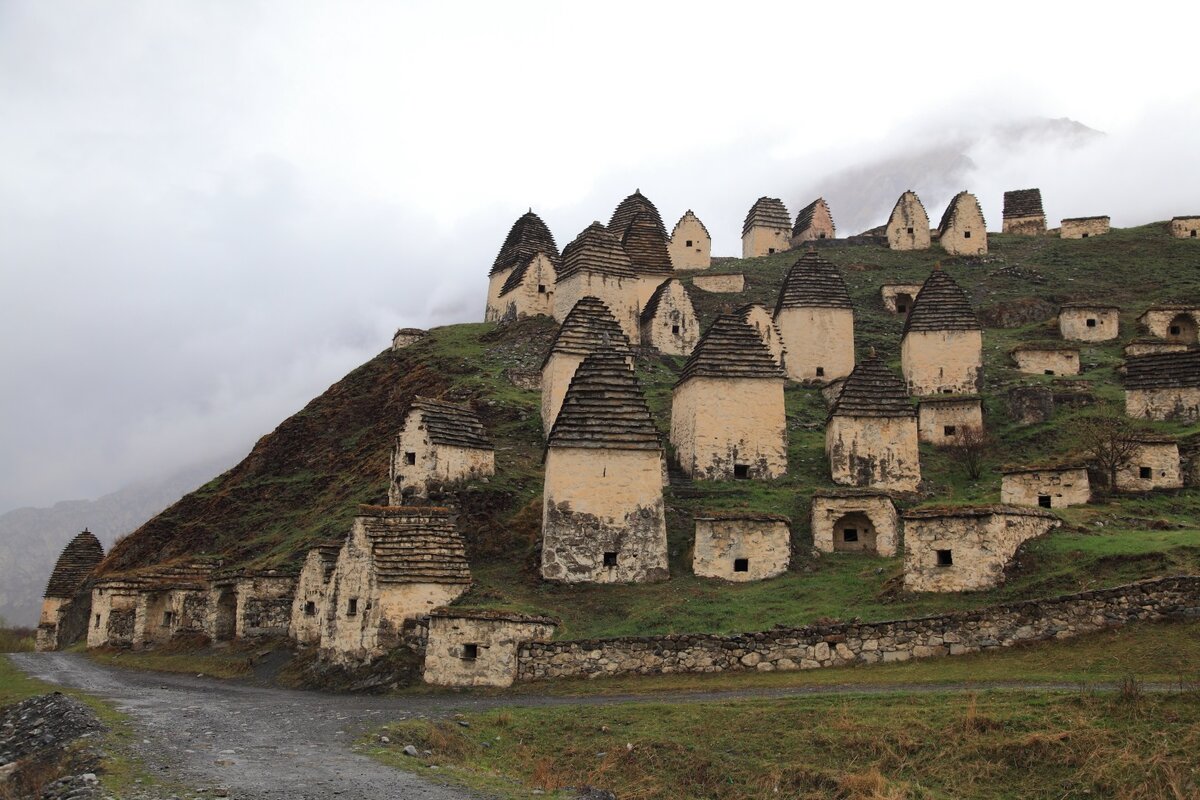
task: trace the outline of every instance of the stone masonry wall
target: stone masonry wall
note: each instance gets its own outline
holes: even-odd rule
[[[904,585],[906,590],[946,592],[971,591],[995,587],[1003,582],[1004,570],[1024,541],[1040,536],[1061,525],[1058,519],[1049,515],[996,512],[982,516],[971,516],[948,513],[940,516],[904,519]],[[943,563],[941,553],[950,553],[949,563]]]
[[[642,287],[640,279],[583,271],[568,276],[557,283],[554,298],[554,318],[561,324],[569,313],[582,298],[589,295],[598,298],[607,306],[632,344],[640,343],[640,310],[639,296]]]
[[[1188,238],[1195,239],[1200,238],[1200,217],[1180,217],[1172,220],[1170,224],[1170,230],[1173,237],[1178,238]]]
[[[1029,374],[1048,375],[1077,375],[1080,371],[1080,354],[1078,350],[1056,349],[1024,349],[1013,352],[1013,358],[1019,371]]]
[[[517,651],[520,642],[551,639],[556,626],[549,620],[542,620],[446,614],[434,614],[429,618],[423,678],[426,683],[453,686],[486,686],[503,687],[511,685],[517,672]]]
[[[826,453],[829,459],[832,480],[837,484],[849,486],[872,487],[896,491],[915,491],[920,481],[920,470],[917,425],[916,418],[847,417],[835,416],[827,423],[826,438]]]
[[[1059,329],[1063,340],[1086,341],[1105,341],[1117,338],[1119,334],[1119,310],[1115,308],[1094,308],[1068,307],[1061,310],[1059,316]]]
[[[786,251],[790,249],[790,228],[770,228],[762,226],[755,226],[743,234],[742,239],[743,251],[742,258],[753,258]]]
[[[789,379],[796,381],[828,381],[849,375],[855,367],[854,328],[854,314],[851,309],[802,307],[781,309],[775,317],[776,324],[781,334],[785,350],[784,365]]]
[[[733,582],[741,582],[762,580],[784,573],[788,568],[791,552],[791,537],[788,519],[783,518],[720,516],[697,516],[695,523],[695,536],[693,550],[693,573],[701,577],[718,578]]]
[[[813,497],[810,518],[814,547],[820,552],[866,552],[888,557],[895,556],[900,537],[899,517],[890,496],[879,495],[844,496],[817,495]],[[846,541],[846,529],[853,529],[855,541]]]
[[[902,370],[910,393],[916,396],[948,393],[957,394],[974,394],[982,389],[982,333],[978,330],[948,330],[944,331],[909,331],[903,338],[901,344]]]
[[[1119,491],[1135,492],[1181,488],[1183,484],[1180,455],[1178,447],[1175,443],[1142,443],[1138,451],[1127,466],[1117,472],[1116,487]],[[1144,477],[1145,471],[1149,472],[1148,476]]]
[[[668,250],[674,270],[692,270],[707,269],[711,263],[711,239],[701,222],[693,215],[685,215],[676,226],[668,243]]]
[[[1109,217],[1094,217],[1079,219],[1065,219],[1061,221],[1060,237],[1064,239],[1078,239],[1092,237],[1109,233],[1110,227]]]
[[[606,677],[630,674],[692,673],[792,670],[846,665],[906,661],[910,659],[988,651],[1025,642],[1066,638],[1135,622],[1200,616],[1200,576],[1168,578],[1042,600],[1006,604],[984,609],[907,620],[808,626],[734,635],[684,634],[571,641],[522,643],[518,651],[517,681],[565,677]]]
[[[695,288],[712,293],[741,293],[745,287],[745,280],[743,274],[730,274],[728,275],[698,275],[693,278],[693,284]]]
[[[1188,422],[1193,422],[1200,419],[1200,387],[1167,387],[1160,389],[1126,389],[1125,394],[1125,411],[1129,417],[1165,421],[1170,420]]]
[[[932,399],[920,401],[918,405],[918,422],[919,442],[940,446],[947,446],[955,443],[967,428],[983,429],[982,401],[976,397],[947,401]]]
[[[787,473],[787,433],[782,379],[733,379],[709,377],[694,377],[675,387],[672,400],[670,437],[681,467],[691,478],[707,480],[733,480],[737,465],[747,466],[749,479],[771,479],[781,477]]]
[[[1036,507],[1044,507],[1038,498],[1048,497],[1051,509],[1085,504],[1090,501],[1090,481],[1086,467],[1053,469],[1005,473],[1002,478],[1001,499],[1002,504]]]

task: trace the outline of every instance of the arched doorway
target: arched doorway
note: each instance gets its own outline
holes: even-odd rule
[[[234,639],[236,634],[237,592],[227,588],[220,593],[217,603],[214,630],[216,640],[221,641]]]
[[[1198,340],[1198,329],[1195,320],[1188,314],[1181,314],[1175,316],[1168,325],[1167,338],[1172,341],[1181,342],[1189,344],[1196,344]]]
[[[877,553],[875,527],[865,513],[857,512],[851,512],[838,519],[834,526],[833,545],[834,552],[866,552]]]
[[[901,292],[897,294],[894,301],[897,314],[906,315],[911,310],[913,303],[913,298],[910,294]]]

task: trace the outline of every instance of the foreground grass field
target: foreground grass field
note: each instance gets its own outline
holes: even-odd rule
[[[405,722],[385,729],[393,745],[372,747],[374,757],[410,769],[437,764],[440,774],[513,797],[565,787],[596,786],[614,791],[622,800],[669,798],[852,798],[860,800],[909,800],[941,798],[980,800],[1086,797],[1150,800],[1194,798],[1200,790],[1200,692],[1145,696],[1131,683],[1125,692],[1044,694],[1010,691],[947,695],[831,697],[673,705],[661,704],[506,710],[466,716],[467,728],[451,722]],[[416,759],[403,755],[399,748],[410,743],[433,754]]]

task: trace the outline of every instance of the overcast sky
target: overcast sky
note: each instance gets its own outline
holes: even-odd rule
[[[1082,150],[1031,142],[1026,153],[985,136],[973,144],[971,185],[997,228],[1002,189],[1041,185],[1050,217],[1111,213],[1118,226],[1200,211],[1200,94],[1195,87],[1194,20],[1182,3],[1141,3],[1133,13],[1063,10],[1051,3],[841,3],[467,3],[43,2],[0,2],[0,510],[95,495],[202,460],[240,453],[326,386],[386,346],[395,328],[481,320],[488,268],[511,222],[531,206],[548,221],[561,247],[636,187],[656,201],[669,227],[690,206],[709,224],[716,254],[738,253],[741,216],[759,194],[780,195],[793,205],[821,194],[821,176],[1014,120],[1066,116],[1108,134]],[[924,198],[935,220],[947,198]]]

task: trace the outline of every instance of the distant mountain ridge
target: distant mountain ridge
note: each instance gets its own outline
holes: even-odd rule
[[[47,508],[22,507],[0,515],[0,614],[9,624],[31,626],[36,624],[47,579],[63,547],[86,526],[97,536],[107,551],[116,539],[129,533],[186,494],[221,472],[235,460],[231,458],[190,466],[164,479],[134,484],[96,499],[63,501]]]

